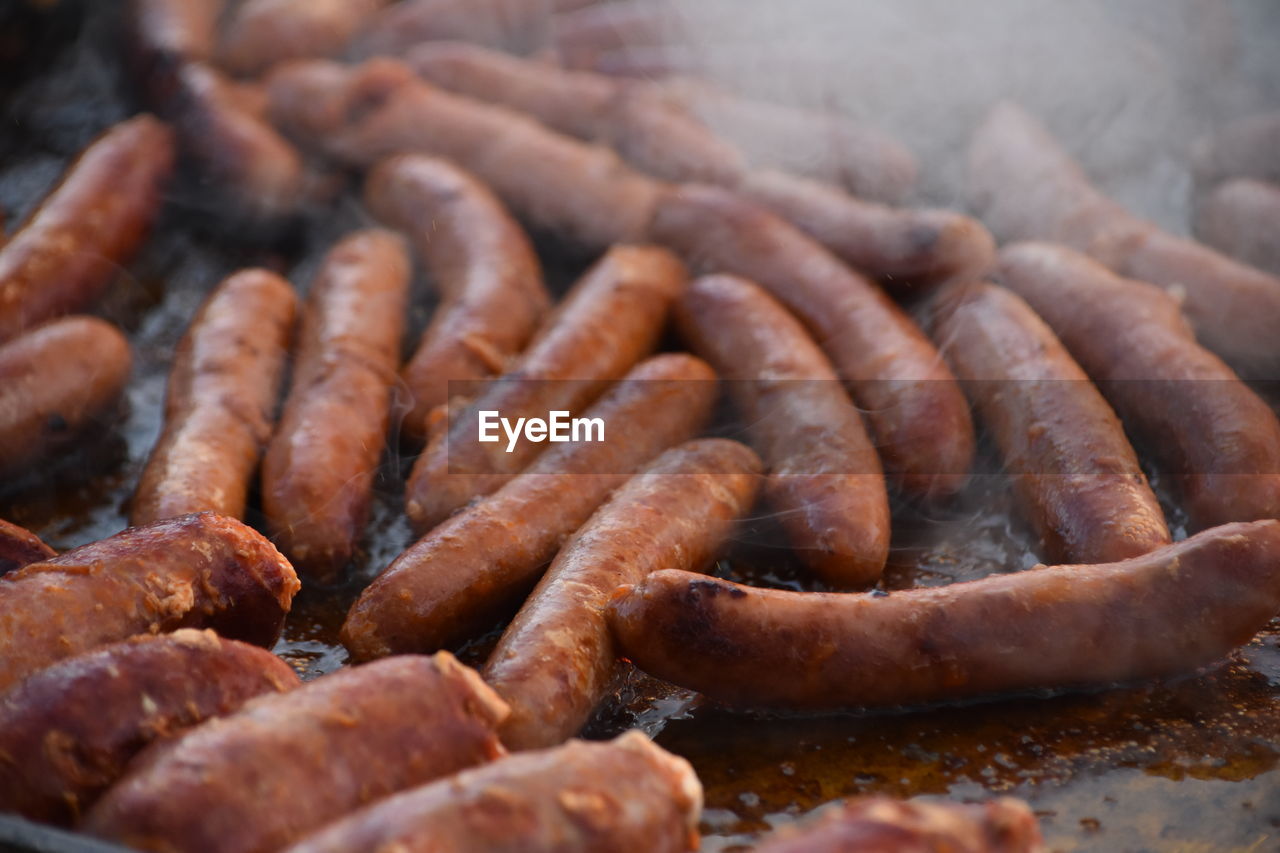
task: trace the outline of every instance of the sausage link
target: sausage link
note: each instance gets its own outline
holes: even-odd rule
[[[291,690],[301,682],[285,661],[256,646],[219,638],[214,632],[183,629],[167,635],[137,637],[65,660],[33,675],[0,698],[0,810],[11,811],[40,822],[70,825],[125,771],[126,764],[149,743],[173,737],[209,718],[230,713],[258,694]]]
[[[533,749],[555,745],[578,733],[606,693],[616,658],[603,613],[610,594],[621,584],[638,582],[653,571],[668,567],[700,572],[715,557],[737,518],[749,511],[758,487],[761,462],[747,446],[721,439],[704,439],[683,444],[658,456],[616,493],[567,541],[490,656],[482,675],[513,710],[500,731],[505,744],[512,749]]]
[[[31,563],[43,561],[56,556],[56,552],[39,538],[36,534],[14,523],[0,519],[0,576]]]
[[[365,183],[365,204],[378,219],[410,236],[427,265],[442,300],[401,376],[409,397],[394,417],[413,441],[424,441],[427,414],[449,401],[449,382],[485,379],[503,372],[508,361],[525,347],[545,315],[550,301],[543,283],[540,265],[530,240],[486,186],[449,162],[417,155],[403,155],[385,160],[371,171]]]
[[[986,284],[972,284],[943,293],[937,300],[934,337],[992,434],[1018,497],[1018,506],[1039,537],[1041,553],[1046,559],[1078,563],[1112,562],[1146,553],[1171,542],[1163,515],[1116,414],[1046,324],[1020,297],[1005,289]]]
[[[1238,179],[1224,183],[1212,192],[1201,204],[1198,211],[1197,233],[1206,243],[1231,256],[1276,275],[1280,275],[1280,184],[1250,179]]]
[[[132,505],[131,520],[135,526],[191,512],[210,510],[236,518],[243,516],[250,481],[270,435],[298,300],[288,282],[267,270],[252,269],[238,272],[221,283],[205,302],[177,347],[169,377],[165,406],[165,425],[142,474]]]
[[[161,194],[173,168],[174,148],[170,129],[150,115],[141,115],[113,126],[89,145],[66,171],[61,181],[0,250],[0,343],[48,319],[82,309],[94,301],[144,242],[161,205]]]
[[[436,435],[414,465],[406,489],[406,510],[416,530],[428,530],[474,499],[491,493],[529,464],[545,445],[523,440],[509,451],[507,442],[485,443],[479,441],[480,411],[494,411],[514,423],[517,418],[546,418],[551,411],[566,411],[576,415],[653,349],[664,326],[668,311],[687,283],[685,268],[669,251],[652,246],[619,246],[610,250],[576,285],[504,378],[491,383],[455,417],[447,432]]]
[[[411,650],[434,650],[466,638],[514,610],[569,535],[579,528],[608,496],[654,455],[695,435],[709,417],[716,395],[715,374],[704,362],[686,355],[660,355],[641,363],[583,414],[604,421],[605,440],[561,444],[541,455],[530,468],[484,500],[451,517],[404,552],[367,587],[352,607],[341,630],[342,642],[355,658],[364,660]]]
[[[891,519],[881,464],[860,417],[826,358],[801,325],[780,304],[750,281],[722,274],[696,280],[678,305],[677,318],[682,337],[726,379],[751,441],[765,461],[768,474],[764,491],[773,509],[777,511],[793,548],[816,575],[837,588],[868,587],[879,579],[888,555]]]
[[[203,512],[128,530],[0,577],[0,691],[44,667],[71,656],[139,634],[167,632],[184,627],[208,627],[227,637],[269,646],[278,638],[293,597],[300,585],[291,566],[265,538],[238,521]]]
[[[433,657],[404,656],[326,675],[289,693],[261,696],[231,715],[206,722],[175,741],[155,746],[130,766],[129,772],[96,803],[80,829],[143,851],[186,851],[190,853],[272,853],[367,803],[504,755],[495,731],[507,708],[475,673],[444,652]]]
[[[279,62],[302,58],[335,56],[343,52],[352,39],[390,0],[246,0],[235,9],[223,30],[218,49],[218,62],[232,73],[241,76],[257,76]]]
[[[793,592],[752,588],[679,571],[659,571],[615,596],[608,616],[621,652],[650,673],[730,705],[814,710],[915,705],[1015,691],[1089,687],[1181,674],[1218,661],[1265,626],[1280,607],[1280,520],[1223,525],[1142,556],[1111,564],[1043,567],[935,588],[911,589],[886,595]]]
[[[391,396],[396,379],[410,281],[410,260],[401,238],[388,231],[369,229],[348,235],[330,250],[310,287],[300,326],[291,387],[279,424],[264,456],[262,470],[262,505],[276,543],[302,573],[323,582],[332,582],[351,558],[368,518],[374,479],[387,434]]]
[[[617,0],[596,4],[580,10],[567,11],[554,16],[552,30],[559,62],[566,67],[581,70],[602,70],[601,61],[609,55],[626,50],[660,46],[682,31],[683,18],[673,4],[648,0]]]

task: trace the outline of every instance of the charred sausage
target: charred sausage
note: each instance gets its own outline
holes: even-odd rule
[[[1280,276],[1280,184],[1250,179],[1238,179],[1224,183],[1209,194],[1199,207],[1197,233],[1206,243],[1242,261]]]
[[[336,56],[346,49],[349,42],[389,0],[245,0],[235,9],[223,30],[218,52],[218,61],[232,73],[243,76],[257,76],[276,63],[293,59]]]
[[[56,552],[39,538],[36,534],[14,523],[0,519],[0,575],[34,562],[42,561],[56,556]]]

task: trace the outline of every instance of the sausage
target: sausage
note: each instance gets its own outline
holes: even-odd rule
[[[475,498],[491,493],[532,461],[545,446],[531,441],[480,443],[480,412],[493,411],[514,424],[518,418],[546,418],[551,411],[566,411],[575,415],[656,346],[669,310],[688,280],[683,266],[669,251],[653,246],[619,246],[612,249],[583,276],[504,378],[489,384],[454,418],[448,429],[436,435],[414,465],[406,487],[406,511],[416,531],[426,531]]]
[[[676,314],[681,336],[725,378],[751,442],[762,455],[768,472],[764,491],[798,555],[819,578],[836,588],[867,587],[878,581],[888,555],[891,519],[881,464],[860,417],[828,361],[797,320],[752,281],[722,274],[696,280],[679,303]]]
[[[1247,116],[1228,123],[1220,129],[1195,145],[1192,154],[1192,166],[1198,180],[1205,185],[1212,185],[1229,178],[1248,177],[1280,182],[1280,111]]]
[[[79,316],[56,320],[0,346],[0,473],[13,473],[47,459],[70,444],[107,415],[120,396],[128,380],[132,358],[128,341],[116,327],[98,318]]]
[[[1033,118],[1009,103],[996,108],[974,137],[969,154],[970,195],[974,206],[1001,241],[1034,239],[1060,242],[1092,256],[1119,274],[1163,287],[1178,298],[1200,341],[1245,375],[1271,379],[1280,363],[1280,344],[1274,330],[1280,326],[1280,279],[1236,262],[1196,242],[1174,236],[1138,218],[1110,200],[1090,184],[1082,169]]]
[[[236,518],[243,517],[249,484],[270,434],[287,352],[290,345],[297,299],[289,283],[268,270],[248,269],[230,276],[214,290],[186,331],[174,355],[165,402],[165,426],[145,466],[132,503],[131,521],[138,525],[186,513],[210,510]]]
[[[90,144],[66,171],[58,185],[0,249],[0,343],[48,319],[82,309],[94,301],[144,242],[161,205],[161,194],[173,168],[174,148],[170,129],[153,117],[143,114],[113,126]]]
[[[150,97],[162,99],[166,97],[172,74],[186,62],[206,62],[213,56],[217,39],[218,23],[225,9],[225,0],[130,0],[126,6],[125,17],[131,63],[134,76],[147,91]]]
[[[513,611],[568,536],[579,528],[608,496],[654,455],[693,436],[707,420],[716,396],[715,373],[703,362],[688,355],[660,355],[641,363],[583,414],[605,423],[605,441],[583,441],[559,445],[541,455],[530,468],[484,500],[451,517],[405,551],[365,589],[348,614],[339,636],[355,659],[365,660],[411,650],[434,650],[466,638]]]
[[[1280,608],[1280,520],[1227,524],[1141,556],[1110,564],[1052,566],[944,586],[878,594],[802,593],[752,588],[680,571],[658,571],[634,587],[623,587],[610,605],[609,622],[621,652],[647,672],[730,705],[820,711],[842,708],[917,705],[1016,691],[1093,687],[1182,674],[1215,662],[1249,640]]]
[[[300,586],[293,569],[265,538],[236,520],[203,512],[130,529],[0,577],[0,691],[44,667],[71,656],[139,634],[168,632],[185,627],[210,627],[225,637],[269,646],[278,638],[293,597]]]
[[[568,853],[608,850],[614,853],[676,853],[697,848],[697,823],[702,801],[702,788],[688,762],[659,748],[636,730],[605,744],[574,740],[557,748],[522,754],[393,797],[341,820],[288,849],[290,853],[345,853],[356,850],[394,850],[404,853],[498,853],[545,849]]]
[[[357,56],[397,55],[422,42],[446,40],[466,41],[519,54],[529,54],[544,48],[549,40],[550,15],[555,5],[563,0],[432,0],[405,0],[389,7],[372,17],[355,42],[352,51]]]
[[[326,675],[289,693],[261,696],[233,714],[210,721],[176,740],[152,748],[90,809],[81,830],[144,851],[186,851],[190,853],[267,853],[275,851],[355,809],[387,796],[504,755],[494,730],[507,708],[475,673],[444,652],[433,657],[403,656]]]
[[[974,452],[974,437],[967,402],[946,365],[928,339],[884,293],[797,230],[759,206],[727,190],[687,184],[663,196],[651,227],[651,240],[677,249],[695,269],[740,274],[758,282],[802,321],[831,360],[840,378],[848,384],[855,400],[865,411],[886,472],[909,494],[938,497],[956,492],[966,480]]]
[[[738,517],[750,510],[758,485],[761,462],[745,445],[720,438],[691,441],[661,454],[622,487],[567,541],[490,656],[482,676],[510,705],[512,712],[500,731],[505,745],[516,750],[553,746],[578,733],[606,694],[616,658],[603,613],[609,596],[620,584],[637,582],[659,568],[703,570],[717,553]]]
[[[301,58],[336,56],[345,50],[349,42],[389,0],[246,0],[235,9],[223,30],[218,52],[218,62],[232,73],[241,76],[257,76],[278,62]]]
[[[0,519],[0,576],[30,563],[42,561],[56,556],[56,552],[39,538],[36,534],[14,523]]]
[[[673,4],[648,0],[617,0],[590,6],[583,9],[563,12],[555,16],[552,22],[552,33],[557,54],[561,64],[568,68],[582,70],[600,70],[601,60],[614,53],[639,47],[660,46],[678,36],[685,25],[682,17]]]
[[[448,162],[419,155],[404,155],[383,161],[369,173],[365,185],[365,205],[381,221],[410,235],[440,292],[441,302],[400,377],[409,399],[400,401],[395,419],[413,441],[423,441],[427,414],[450,400],[449,381],[481,380],[503,372],[508,361],[523,349],[545,315],[550,301],[542,279],[541,267],[530,240],[488,188],[472,176]]]
[[[1172,541],[1164,517],[1117,416],[1094,385],[1040,317],[1017,294],[989,284],[977,283],[954,288],[938,297],[933,335],[992,435],[1018,498],[1017,505],[1039,537],[1040,553],[1050,560],[1088,564],[1113,562],[1146,553]]]
[[[1280,276],[1280,184],[1250,179],[1236,179],[1222,184],[1207,196],[1199,205],[1197,233],[1206,243],[1239,260]]]
[[[997,279],[1024,298],[1048,323],[1081,366],[1100,387],[1140,447],[1147,449],[1180,487],[1192,530],[1230,522],[1280,517],[1280,423],[1269,406],[1237,378],[1228,366],[1197,343],[1175,300],[1153,285],[1122,279],[1090,259],[1063,247],[1041,244],[1019,244],[1003,249]]]
[[[219,638],[214,632],[183,629],[167,635],[137,637],[71,658],[34,674],[0,698],[0,808],[41,822],[71,825],[102,792],[124,773],[128,761],[152,741],[170,738],[208,718],[230,713],[258,694],[291,690],[301,682],[285,661],[256,646]]]
[[[374,481],[387,433],[391,396],[396,380],[410,280],[410,260],[402,240],[391,232],[370,228],[347,235],[330,250],[310,287],[300,326],[290,391],[278,426],[267,447],[262,466],[262,505],[275,542],[301,572],[322,582],[333,582],[352,556],[368,519]]]

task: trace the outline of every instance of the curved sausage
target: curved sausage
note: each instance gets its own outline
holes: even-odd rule
[[[410,282],[410,261],[402,240],[391,232],[369,228],[346,236],[331,249],[312,283],[302,315],[290,389],[280,421],[264,455],[262,469],[262,505],[275,542],[305,576],[331,583],[351,558],[367,521],[375,476],[386,438],[392,390],[395,384]]]
[[[45,325],[0,346],[0,473],[16,472],[46,459],[75,440],[106,415],[119,398],[128,380],[132,359],[130,347],[124,335],[111,324],[93,317],[67,317]]]
[[[616,658],[603,613],[610,594],[621,584],[638,582],[653,571],[670,567],[699,572],[713,559],[738,518],[750,510],[758,485],[761,462],[746,446],[720,438],[691,441],[661,454],[622,487],[567,541],[490,656],[482,676],[510,705],[512,712],[500,730],[504,744],[516,750],[553,746],[578,733],[606,694]]]
[[[1280,422],[1273,411],[1218,358],[1198,345],[1175,300],[1154,286],[1120,278],[1087,257],[1062,247],[1044,244],[1019,244],[1002,249],[997,279],[1025,299],[1051,327],[1086,372],[1094,379],[1129,429],[1139,447],[1148,448],[1164,470],[1177,479],[1193,530],[1230,522],[1280,517]]]
[[[126,764],[150,742],[171,737],[211,717],[230,713],[256,695],[291,690],[301,682],[287,663],[262,648],[218,637],[214,632],[183,629],[170,634],[138,637],[60,662],[29,677],[0,698],[0,810],[11,811],[40,822],[69,825],[125,771]]]
[[[1077,563],[1108,563],[1146,553],[1171,542],[1163,514],[1115,413],[1042,319],[1017,294],[981,282],[942,293],[937,301],[933,336],[991,432],[1018,497],[1017,506],[1039,536],[1041,553],[1046,559]]]
[[[1280,607],[1280,520],[1223,525],[1142,556],[1111,564],[1043,567],[946,586],[880,594],[801,593],[751,588],[680,571],[658,571],[634,587],[624,587],[612,603],[608,618],[621,652],[651,674],[731,705],[811,710],[915,705],[1015,691],[1091,687],[1181,674],[1218,661],[1265,626]]]
[[[152,116],[142,114],[112,127],[91,143],[68,168],[59,184],[0,249],[0,343],[52,317],[80,310],[94,301],[144,242],[162,202],[161,194],[173,168],[174,150],[171,130]]]
[[[887,474],[911,494],[936,497],[956,492],[966,481],[974,451],[974,434],[966,399],[931,342],[883,292],[794,228],[758,205],[724,189],[686,184],[663,196],[651,228],[651,238],[680,252],[694,268],[743,275],[759,283],[800,319],[827,354],[841,379],[848,384],[857,403],[865,411]]]
[[[426,531],[475,498],[491,493],[530,463],[546,445],[522,440],[509,450],[509,442],[480,443],[480,412],[494,411],[514,424],[517,418],[546,418],[552,410],[577,414],[654,348],[665,324],[668,311],[688,281],[684,267],[668,250],[650,246],[619,246],[610,250],[575,286],[505,377],[489,384],[454,418],[447,431],[435,436],[414,465],[406,487],[406,511],[416,530]]]
[[[1280,184],[1251,179],[1238,179],[1226,182],[1211,192],[1198,208],[1197,233],[1206,243],[1242,261],[1280,276]]]
[[[681,336],[726,379],[750,440],[764,459],[768,475],[764,490],[795,551],[818,577],[837,588],[864,588],[878,581],[888,555],[891,522],[888,497],[880,461],[860,417],[827,359],[800,324],[780,304],[750,281],[722,274],[696,280],[679,303],[676,314]]]
[[[1196,144],[1192,158],[1193,168],[1199,180],[1208,185],[1224,179],[1239,177],[1251,177],[1280,182],[1280,111],[1253,115],[1230,122],[1209,137]]]
[[[615,853],[679,853],[697,848],[697,825],[702,799],[701,786],[688,762],[661,749],[642,734],[634,730],[608,743],[572,741],[555,749],[522,754],[395,796],[341,820],[290,848],[288,853],[345,853],[356,850],[394,850],[400,853],[513,853],[530,850],[552,850],[562,853],[588,853],[605,850]]]
[[[292,567],[265,538],[238,521],[203,512],[131,529],[0,577],[0,691],[37,670],[68,657],[139,634],[167,632],[184,627],[210,627],[226,637],[270,646],[278,637],[299,584]]]
[[[169,377],[165,405],[165,425],[142,474],[132,505],[131,520],[135,526],[186,513],[210,510],[235,518],[243,517],[249,484],[271,431],[282,376],[292,334],[297,299],[289,282],[266,270],[250,269],[231,275],[214,290],[191,323],[176,350]]]
[[[235,75],[257,76],[279,62],[302,58],[335,56],[344,51],[350,41],[390,0],[245,0],[234,11],[223,29],[218,51],[218,62]]]
[[[401,376],[410,399],[401,402],[395,420],[414,441],[424,440],[427,415],[450,399],[449,382],[485,379],[503,372],[508,361],[525,347],[547,311],[550,300],[542,280],[540,264],[529,239],[487,187],[462,170],[445,161],[418,155],[401,155],[382,162],[369,173],[365,185],[365,204],[378,219],[410,236],[426,264],[442,299]]]
[[[692,437],[709,418],[716,395],[715,374],[704,362],[686,355],[660,355],[641,363],[583,414],[605,423],[604,441],[584,441],[559,445],[541,455],[532,466],[493,494],[452,517],[410,547],[364,590],[349,612],[341,632],[342,642],[355,658],[365,660],[406,651],[439,649],[486,628],[520,602],[567,537],[581,526],[614,489],[657,453]]]
[[[0,519],[0,576],[33,562],[43,561],[56,556],[56,552],[34,533],[14,523]]]
[[[499,757],[505,753],[494,732],[507,708],[474,672],[444,653],[432,657],[404,656],[326,675],[288,693],[258,697],[233,714],[209,721],[178,739],[152,748],[90,809],[81,830],[144,851],[188,851],[192,853],[272,853],[355,809],[386,796]]]

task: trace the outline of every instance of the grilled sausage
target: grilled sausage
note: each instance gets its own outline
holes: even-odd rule
[[[867,587],[878,581],[888,555],[891,519],[881,464],[859,415],[824,355],[799,323],[774,299],[748,280],[722,275],[700,278],[688,290],[676,309],[681,336],[726,379],[751,441],[764,459],[768,473],[764,492],[799,555],[816,575],[836,588]]]
[[[390,158],[373,169],[365,183],[365,204],[383,222],[410,235],[440,292],[441,302],[401,375],[408,396],[395,416],[411,440],[423,441],[427,414],[449,401],[449,381],[481,380],[503,372],[508,361],[525,347],[545,314],[550,300],[543,283],[539,261],[527,236],[485,185],[449,162],[414,154]]]
[[[500,732],[509,749],[530,749],[553,746],[578,733],[606,693],[616,657],[603,613],[609,596],[620,584],[635,583],[659,568],[702,570],[715,556],[736,519],[750,509],[758,486],[761,463],[752,451],[738,443],[716,438],[687,442],[660,455],[612,496],[567,542],[494,649],[483,672],[486,681],[508,702],[512,711]]]
[[[42,561],[56,556],[56,552],[39,538],[36,534],[14,523],[0,519],[0,575],[34,562]]]
[[[1242,261],[1280,276],[1280,184],[1250,179],[1238,179],[1224,183],[1212,192],[1199,206],[1197,233],[1206,243]]]
[[[455,40],[470,42],[521,54],[532,53],[543,48],[549,40],[550,15],[555,5],[564,0],[405,0],[393,5],[372,17],[355,42],[352,52],[359,56],[398,55],[417,44],[430,41]]]
[[[349,42],[389,0],[244,0],[234,11],[223,30],[218,52],[218,61],[232,73],[243,76],[258,76],[276,63],[293,59],[336,56],[345,50]]]
[[[708,419],[716,394],[714,372],[701,361],[686,355],[660,355],[641,363],[584,414],[605,424],[604,441],[584,441],[559,445],[540,456],[532,466],[492,495],[447,520],[400,555],[361,595],[352,607],[341,630],[341,641],[356,659],[368,659],[411,650],[433,650],[457,642],[514,610],[569,534],[579,528],[614,489],[657,453],[692,436]]]
[[[266,539],[238,521],[204,512],[131,529],[0,577],[0,690],[57,661],[137,634],[166,632],[185,627],[208,627],[227,637],[270,646],[278,636],[299,584],[292,568]]]
[[[131,367],[131,352],[127,341],[117,328],[106,322],[92,317],[64,317],[0,346],[0,474],[18,471],[46,459],[83,434],[109,411],[125,387]]]
[[[1271,408],[1236,377],[1225,363],[1197,344],[1174,299],[1154,286],[1118,277],[1087,257],[1062,247],[1041,244],[1020,244],[1002,249],[998,271],[999,280],[1022,297],[1046,320],[1080,365],[1094,379],[1135,438],[1179,484],[1192,527],[1198,529],[1229,522],[1280,517],[1280,424]]]
[[[1240,177],[1249,177],[1280,182],[1280,112],[1255,114],[1231,122],[1197,144],[1192,157],[1194,171],[1201,182],[1211,185],[1225,179]]]
[[[649,673],[731,705],[812,710],[909,705],[961,699],[1010,691],[1087,687],[1176,675],[1213,663],[1246,642],[1280,610],[1280,520],[1223,525],[1145,555],[1110,564],[1043,567],[943,587],[911,589],[886,595],[793,592],[757,589],[679,571],[658,571],[634,587],[624,587],[611,605],[608,619],[621,651]]]
[[[608,252],[575,286],[505,379],[493,382],[455,416],[447,431],[437,434],[415,464],[406,487],[406,510],[416,530],[426,531],[478,496],[490,494],[531,462],[546,445],[523,440],[512,447],[504,441],[488,444],[479,442],[480,412],[495,411],[513,423],[519,418],[546,418],[553,410],[576,414],[653,349],[664,326],[668,310],[686,284],[686,272],[678,260],[665,249],[643,246],[618,246]]]
[[[355,850],[395,850],[404,853],[502,853],[532,850],[590,853],[605,850],[615,853],[673,853],[695,849],[703,791],[689,763],[661,749],[634,730],[608,743],[572,741],[558,748],[518,755],[396,796],[358,812],[289,848],[289,853],[344,853]]]
[[[86,148],[65,173],[61,181],[0,250],[0,343],[46,320],[81,309],[93,302],[144,242],[161,205],[161,194],[172,170],[174,154],[171,130],[150,115],[141,115],[111,127]]]
[[[498,757],[505,753],[493,730],[506,714],[505,704],[471,671],[445,652],[434,657],[404,656],[326,675],[289,693],[259,697],[232,715],[209,721],[178,739],[152,748],[89,811],[82,830],[145,851],[186,851],[190,853],[271,853],[351,811],[381,798]]]
[[[1146,553],[1172,541],[1157,500],[1150,488],[1116,414],[1046,324],[1015,293],[986,283],[959,287],[939,296],[934,337],[993,436],[1023,512],[1039,537],[1041,555],[1050,560],[1078,563],[1108,563]]]
[[[787,223],[738,195],[719,188],[685,185],[663,196],[651,228],[651,239],[676,249],[696,269],[741,274],[759,283],[800,319],[829,356],[840,378],[848,384],[857,403],[866,413],[887,473],[911,494],[935,497],[953,493],[966,481],[974,450],[974,437],[967,402],[946,365],[923,333],[879,289]]]
[[[210,717],[230,713],[258,694],[291,690],[301,682],[287,663],[262,648],[221,638],[212,632],[183,629],[167,635],[138,637],[60,662],[29,677],[0,698],[0,810],[11,811],[41,822],[69,825],[124,772],[128,761],[151,742],[172,737]]]
[[[239,272],[223,281],[205,302],[178,346],[170,373],[165,404],[165,426],[143,472],[132,505],[131,520],[135,526],[186,513],[208,510],[236,518],[243,516],[250,481],[270,434],[298,299],[289,283],[267,270],[252,269]]]
[[[392,390],[396,379],[409,288],[410,262],[402,240],[392,232],[370,229],[348,235],[331,249],[311,285],[301,323],[290,391],[277,429],[264,455],[262,471],[262,506],[278,546],[306,576],[331,583],[352,556],[368,518],[374,478],[385,443]]]

